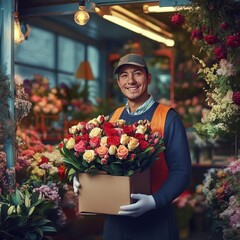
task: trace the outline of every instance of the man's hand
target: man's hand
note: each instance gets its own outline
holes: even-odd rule
[[[119,215],[126,216],[137,217],[143,214],[148,211],[156,208],[156,204],[154,198],[151,196],[153,195],[137,194],[131,194],[131,198],[139,200],[136,203],[128,205],[122,206],[121,205],[120,210],[118,213]]]
[[[73,180],[73,189],[75,194],[77,195],[79,191],[80,183],[76,175],[75,177],[74,175]]]

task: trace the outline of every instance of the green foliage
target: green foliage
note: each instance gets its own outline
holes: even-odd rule
[[[16,189],[15,192],[5,195],[7,196],[0,195],[0,229],[1,239],[6,240],[34,240],[49,239],[49,236],[53,234],[56,230],[52,221],[48,219],[47,215],[49,210],[54,209],[54,202],[44,199],[40,196],[38,192],[31,193],[27,190],[20,190]]]

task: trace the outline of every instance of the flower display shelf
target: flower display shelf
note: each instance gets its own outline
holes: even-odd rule
[[[58,128],[54,127],[54,124],[59,122],[60,120],[60,115],[58,114],[54,115],[50,115],[40,114],[35,113],[35,130],[40,133],[41,137],[42,140],[59,141],[64,135],[64,130],[62,126],[62,128]]]

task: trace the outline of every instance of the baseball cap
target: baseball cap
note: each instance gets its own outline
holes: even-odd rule
[[[116,68],[114,69],[113,74],[115,74],[119,72],[120,68],[124,65],[134,65],[136,66],[148,68],[147,65],[146,61],[145,60],[142,55],[131,53],[126,55],[125,55],[122,57],[120,59]]]

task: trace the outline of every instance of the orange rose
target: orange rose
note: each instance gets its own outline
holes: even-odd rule
[[[124,145],[120,145],[117,150],[117,155],[119,159],[126,159],[128,155],[129,151],[128,150]]]
[[[95,149],[95,150],[98,155],[102,158],[108,153],[108,148],[105,146],[101,146]]]

